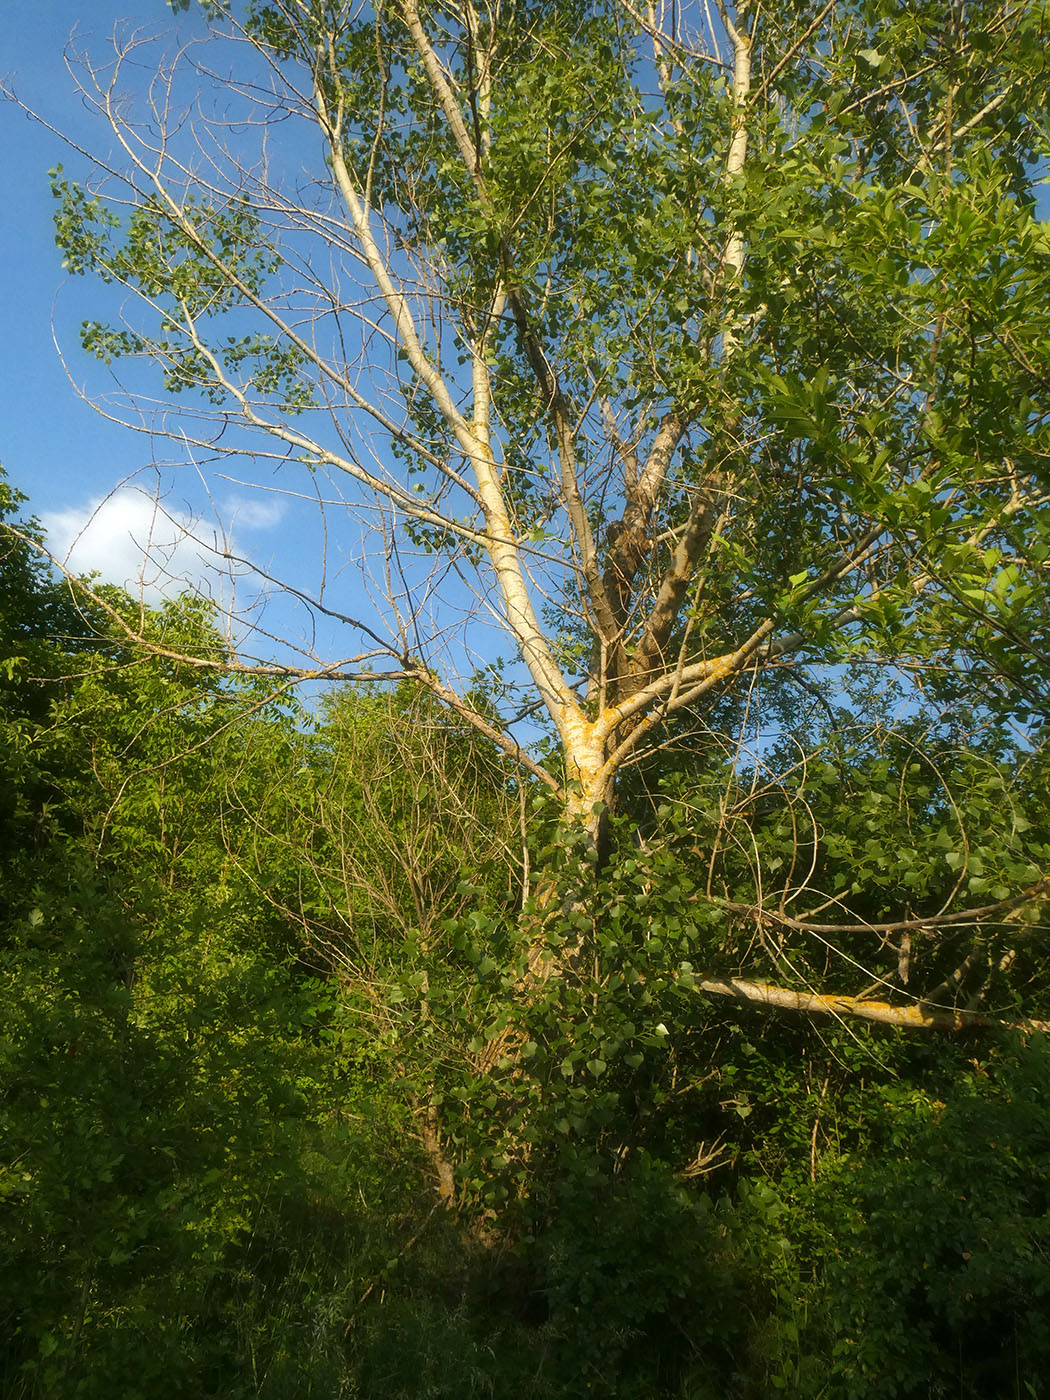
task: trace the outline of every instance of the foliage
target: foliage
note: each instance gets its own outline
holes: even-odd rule
[[[366,522],[365,584],[386,580],[386,611],[335,612],[324,553],[312,604],[360,638],[340,666],[248,665],[220,640],[207,607],[186,597],[140,615],[104,589],[76,609],[33,561],[34,527],[8,535],[0,620],[8,635],[5,781],[20,807],[4,913],[10,1045],[11,1261],[32,1283],[3,1302],[18,1332],[9,1373],[28,1393],[89,1392],[128,1367],[191,1393],[859,1397],[1037,1393],[1046,1367],[1046,873],[1050,847],[1046,778],[1048,240],[1037,202],[1047,149],[1044,3],[741,5],[699,12],[578,0],[491,7],[207,2],[225,139],[217,137],[205,69],[183,53],[154,64],[145,38],[118,39],[114,68],[83,73],[119,161],[52,175],[65,266],[121,290],[121,319],[84,322],[83,348],[102,363],[150,361],[180,416],[162,422],[192,453],[302,467],[319,499]],[[510,665],[479,657],[470,593],[512,645]],[[305,710],[287,696],[302,675],[366,681]],[[157,75],[148,121],[108,95],[143,70]],[[314,182],[282,175],[320,148]],[[901,1027],[956,1037],[909,1044]]]
[[[293,1336],[309,1334],[326,1288],[336,1310],[347,1286],[346,1268],[367,1268],[375,1227],[364,1212],[329,1240],[320,1202],[347,1189],[331,1155],[318,1156],[336,1088],[321,1050],[324,992],[297,964],[297,947],[266,905],[229,879],[219,840],[227,760],[215,735],[230,724],[233,699],[189,669],[142,663],[119,653],[99,614],[81,614],[79,634],[54,629],[55,603],[70,596],[14,550],[0,565],[5,644],[34,657],[37,679],[22,681],[3,717],[3,781],[18,796],[2,857],[0,1113],[5,1151],[0,1187],[2,1387],[9,1395],[124,1394],[241,1394],[247,1373],[256,1375],[251,1394],[326,1394],[336,1368],[318,1345],[313,1382],[288,1368]],[[198,606],[174,604],[154,620],[159,631],[205,650],[216,645]],[[297,1257],[298,1278],[275,1281],[258,1259],[262,1240]],[[264,1296],[279,1305],[253,1329],[245,1324]],[[381,1185],[364,1157],[354,1189]],[[279,725],[258,720],[257,738],[273,747]],[[354,1137],[343,1133],[339,1152],[355,1154]]]
[[[600,863],[584,832],[564,835],[555,805],[410,689],[341,694],[311,717],[261,681],[232,683],[213,669],[129,651],[114,616],[86,608],[54,630],[49,577],[13,551],[0,594],[26,620],[17,645],[36,656],[37,682],[16,675],[5,715],[4,775],[20,812],[3,854],[3,1238],[4,1393],[28,1397],[166,1388],[175,1394],[606,1397],[985,1395],[1038,1384],[1047,1359],[1045,1046],[1023,1038],[909,1042],[886,1030],[786,1019],[705,996],[694,968],[734,967],[739,939],[760,939],[771,975],[787,961],[830,984],[870,956],[870,933],[845,934],[818,953],[806,931],[754,922],[760,881],[777,875],[791,909],[831,892],[840,916],[876,923],[905,889],[917,910],[942,907],[961,877],[989,901],[1045,863],[1046,795],[1041,754],[946,724],[937,742],[914,729],[829,732],[804,762],[769,749],[753,772],[698,763],[687,730],[626,788]],[[1044,1007],[1042,926],[1027,908],[981,921],[963,994]],[[223,654],[201,605],[182,599],[145,620],[167,649],[206,661]],[[940,937],[896,960],[900,989],[941,979],[958,951]],[[568,974],[516,996],[539,929],[551,948],[577,947]],[[434,1151],[423,1148],[434,1109],[439,1152],[455,1170],[456,1212],[433,1194]],[[518,843],[524,810],[531,860],[562,893],[528,875]],[[1002,959],[1011,949],[1024,975],[1007,987]],[[577,879],[581,862],[596,869],[589,894]]]
[[[1023,721],[1044,711],[1047,421],[1039,400],[1048,349],[1048,244],[1035,204],[1046,147],[1044,7],[983,0],[956,13],[928,4],[899,15],[876,3],[717,7],[718,18],[641,13],[629,3],[517,4],[508,8],[256,4],[203,6],[234,77],[215,92],[235,144],[209,143],[208,85],[184,54],[160,66],[172,97],[205,107],[204,120],[160,136],[108,103],[127,162],[98,181],[55,172],[57,238],[69,270],[118,284],[130,294],[120,323],[85,322],[84,348],[105,362],[136,357],[156,363],[192,443],[220,441],[228,456],[291,455],[315,474],[330,472],[393,580],[403,539],[434,560],[433,590],[451,609],[401,608],[393,581],[385,618],[342,617],[364,640],[360,660],[421,683],[526,766],[512,712],[544,710],[563,761],[544,770],[569,817],[587,822],[643,743],[682,707],[772,684],[785,658],[820,666],[891,659],[924,678],[941,671]],[[457,576],[493,607],[523,666],[503,681],[503,704],[486,714],[448,659]],[[273,143],[296,128],[325,149],[312,199],[283,185]],[[118,42],[113,84],[140,71],[144,38]],[[213,176],[198,182],[186,143],[192,125]],[[386,438],[372,466],[351,446],[357,432]],[[414,565],[403,581],[415,601],[433,594]],[[266,154],[250,150],[252,130],[266,131]],[[87,94],[110,81],[86,70]]]

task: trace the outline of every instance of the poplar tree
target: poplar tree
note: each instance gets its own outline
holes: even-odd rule
[[[384,625],[354,610],[319,572],[312,601],[357,634],[341,660],[258,667],[277,678],[380,676],[419,683],[552,793],[565,830],[596,850],[620,780],[687,714],[702,729],[713,707],[789,676],[836,675],[848,666],[892,665],[918,686],[940,675],[990,707],[1038,711],[1047,658],[1050,241],[1036,201],[1047,153],[1046,3],[841,0],[679,6],[651,0],[382,0],[206,0],[212,38],[173,51],[153,35],[119,34],[111,61],[79,68],[85,103],[106,134],[75,136],[77,175],[56,172],[57,230],[67,269],[108,283],[119,312],[84,324],[83,347],[116,370],[138,359],[156,370],[155,395],[137,367],[127,369],[131,418],[205,458],[279,465],[282,488],[341,498],[328,530],[365,531],[370,576],[389,585]],[[460,608],[465,582],[477,604],[463,624],[465,649],[487,613],[516,661],[484,701],[455,658],[435,595]],[[707,990],[802,1009],[831,1009],[819,994],[712,975]],[[533,985],[565,972],[581,948],[579,936],[552,947],[538,932],[529,959]],[[543,758],[525,741],[522,715],[548,723],[553,751]],[[932,1024],[940,1013],[886,1004],[883,1020]],[[1035,882],[1019,878],[1003,907],[1030,899]],[[855,997],[837,997],[836,1012],[863,1009]]]

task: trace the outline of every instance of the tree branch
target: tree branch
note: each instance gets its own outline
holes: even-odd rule
[[[967,1029],[1011,1029],[1029,1032],[1050,1032],[1050,1021],[1025,1018],[1012,1021],[988,1016],[970,1010],[949,1010],[933,1007],[920,1000],[910,1005],[899,1005],[844,995],[802,992],[769,984],[733,978],[705,978],[695,980],[694,987],[698,991],[787,1011],[863,1019],[900,1028],[951,1032]]]

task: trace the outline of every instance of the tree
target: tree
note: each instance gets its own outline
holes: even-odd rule
[[[683,959],[751,940],[760,972],[844,986],[880,940],[893,952],[895,989],[940,978],[969,946],[959,983],[1011,1006],[1020,986],[1046,997],[1045,939],[1012,908],[971,929],[946,921],[939,938],[881,924],[902,897],[942,904],[954,883],[959,827],[970,833],[969,867],[988,901],[1050,855],[1045,753],[975,738],[958,712],[932,736],[913,723],[881,731],[809,736],[796,715],[792,761],[764,754],[765,782],[681,745],[631,772],[590,903],[596,971],[552,980],[523,1010],[536,1034],[507,1074],[481,1073],[460,1117],[441,1107],[465,1140],[500,1124],[499,1154],[529,1142],[530,1237],[484,1251],[421,1185],[410,1097],[464,1087],[463,1027],[487,1026],[515,986],[500,964],[524,876],[503,854],[534,795],[510,778],[511,764],[414,687],[342,693],[311,717],[273,695],[273,686],[128,647],[118,622],[78,609],[13,534],[0,561],[0,645],[27,660],[2,698],[0,772],[15,812],[0,850],[0,1116],[6,1153],[0,1168],[0,1376],[12,1397],[136,1394],[161,1378],[169,1394],[579,1397],[985,1395],[1037,1389],[1048,1355],[1046,1038],[909,1037],[700,999]],[[757,881],[800,856],[865,919],[826,967],[811,931],[762,909]],[[164,651],[214,661],[225,649],[199,600],[182,598],[146,615],[111,588],[101,600]],[[339,976],[320,985],[296,934],[335,950]],[[500,1111],[516,1095],[533,1109],[515,1118]],[[616,1170],[598,1170],[603,1137]]]
[[[384,621],[335,608],[322,566],[311,604],[340,617],[362,640],[354,658],[305,666],[259,665],[263,675],[408,679],[427,689],[553,794],[563,825],[596,851],[621,778],[690,716],[695,740],[715,704],[769,695],[798,678],[888,664],[910,677],[912,704],[937,676],[980,692],[984,710],[1031,718],[1046,666],[1047,416],[1038,399],[1050,371],[1050,247],[1034,201],[1046,152],[1045,5],[996,0],[897,7],[870,0],[716,8],[703,23],[671,7],[614,3],[425,6],[207,0],[216,57],[199,63],[194,43],[162,60],[149,36],[119,38],[111,67],[83,67],[82,91],[112,151],[82,180],[54,173],[64,265],[121,289],[122,321],[84,323],[84,348],[109,365],[143,359],[161,372],[163,407],[133,406],[133,422],[228,463],[261,459],[367,520],[371,575],[388,587]],[[435,591],[460,607],[464,580],[520,659],[483,701],[447,642],[448,614],[430,612]],[[571,972],[587,926],[551,946],[543,919],[534,921],[528,983]],[[777,1002],[754,981],[708,977],[707,990]],[[541,715],[553,756],[539,756],[521,725]],[[793,865],[775,900],[782,910],[806,894]],[[1011,908],[1033,895],[1040,872],[1029,870],[1004,898]],[[924,928],[963,913],[943,906],[920,910]],[[146,392],[129,363],[128,398]],[[579,878],[562,909],[583,897]]]
[[[0,1391],[18,1400],[64,1395],[144,1394],[159,1383],[172,1395],[333,1395],[347,1380],[346,1315],[411,1234],[397,1217],[420,1195],[418,1164],[389,1150],[405,1117],[349,1058],[333,1052],[333,996],[297,937],[303,911],[290,909],[303,870],[287,856],[292,831],[259,834],[272,791],[303,786],[311,737],[303,714],[265,686],[127,647],[117,625],[41,568],[39,555],[11,533],[0,551],[0,656],[15,659],[0,698],[0,790],[5,804],[0,849],[0,1135]],[[180,598],[146,614],[112,587],[102,597],[116,615],[135,619],[161,647],[216,658],[225,648],[199,599]],[[0,507],[13,513],[23,501],[0,476]],[[24,520],[13,527],[31,539],[38,527]]]

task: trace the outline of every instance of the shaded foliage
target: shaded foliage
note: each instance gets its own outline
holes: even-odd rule
[[[895,990],[926,992],[967,955],[967,975],[942,994],[1005,1016],[1047,1015],[1044,918],[1039,900],[970,921],[958,930],[937,918],[954,901],[993,903],[1035,880],[1047,864],[1045,755],[961,716],[888,729],[795,715],[795,742],[718,770],[696,760],[687,727],[624,790],[601,865],[583,836],[566,841],[556,810],[411,690],[346,692],[309,714],[278,689],[128,650],[106,615],[51,581],[27,546],[0,561],[0,614],[7,653],[32,657],[32,673],[13,667],[3,715],[2,779],[15,799],[1,860],[0,1361],[3,1392],[19,1396],[880,1397],[1038,1394],[1050,1347],[1045,1321],[1050,1114],[1043,1038],[976,1031],[955,1040],[902,1039],[896,1032],[846,1023],[785,1018],[704,996],[696,968],[733,973],[744,945],[768,971],[852,986],[876,942],[897,938]],[[207,611],[189,599],[166,604],[146,620],[186,656],[222,657]],[[559,988],[516,997],[539,922],[553,945],[583,937]],[[861,927],[821,938],[770,916],[828,903],[828,920]],[[905,955],[900,938],[864,926],[894,919],[902,903],[927,920]],[[455,1211],[437,1194],[428,1112],[455,1177]],[[532,868],[568,890],[556,919]],[[595,862],[593,893],[582,899],[577,871]]]

